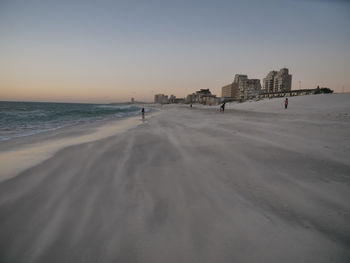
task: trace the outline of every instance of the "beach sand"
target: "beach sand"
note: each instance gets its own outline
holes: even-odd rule
[[[288,111],[282,107],[283,98],[240,104],[228,104],[224,113],[220,113],[217,107],[174,105],[163,106],[158,114],[120,132],[64,146],[56,152],[51,152],[39,163],[34,161],[31,167],[15,175],[8,163],[7,174],[0,183],[0,262],[350,262],[350,94],[314,95],[290,98]],[[1,154],[22,149],[23,143],[28,151],[46,137],[52,140],[72,140],[75,136],[46,135],[37,135],[35,144],[32,138],[22,138],[22,143],[11,142],[0,144]],[[69,133],[81,135],[78,127],[72,127]]]

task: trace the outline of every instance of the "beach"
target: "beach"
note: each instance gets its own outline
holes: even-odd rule
[[[0,160],[2,173],[0,177],[0,262],[350,262],[350,94],[291,96],[287,110],[282,106],[284,98],[252,102],[227,104],[224,114],[219,111],[219,107],[196,105],[171,105],[157,106],[157,111],[143,120],[138,116],[111,124],[105,122],[86,126],[75,126],[0,143]],[[27,157],[16,157],[21,150]]]

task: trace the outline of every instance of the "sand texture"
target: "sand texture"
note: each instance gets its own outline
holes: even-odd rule
[[[283,98],[249,103],[228,105],[224,114],[218,112],[218,107],[163,106],[160,113],[126,132],[94,141],[66,147],[47,160],[28,169],[18,175],[0,183],[0,262],[199,262],[350,262],[350,94],[333,94],[290,98],[288,111],[281,106]]]

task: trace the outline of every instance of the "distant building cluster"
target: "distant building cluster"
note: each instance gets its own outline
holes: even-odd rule
[[[176,96],[172,95],[171,94],[169,98],[168,95],[160,94],[156,94],[154,97],[154,103],[159,104],[163,104],[180,103],[184,103],[185,101],[185,99],[183,98],[176,98]]]
[[[287,68],[284,68],[279,71],[270,71],[267,75],[263,80],[263,87],[261,87],[260,79],[248,79],[247,75],[236,74],[232,83],[223,87],[222,88],[222,98],[226,100],[238,101],[242,101],[260,98],[262,94],[266,94],[291,91],[291,87],[292,75],[290,75]]]
[[[213,95],[209,89],[200,89],[200,90],[186,96],[186,98],[176,98],[176,96],[172,95],[168,96],[163,94],[156,94],[154,97],[154,103],[161,104],[173,104],[186,103],[190,104],[197,103],[208,105],[216,105],[221,100],[215,95]]]
[[[289,72],[288,68],[283,68],[278,71],[273,70],[269,72],[263,80],[262,86],[259,79],[249,79],[247,75],[241,74],[236,74],[231,84],[226,85],[222,87],[222,94],[221,98],[211,93],[210,89],[201,89],[193,93],[187,95],[186,98],[177,98],[173,95],[168,96],[163,94],[156,94],[154,97],[154,102],[159,104],[178,103],[184,103],[191,104],[198,103],[208,105],[216,105],[224,101],[238,101],[240,102],[248,100],[266,98],[289,96],[296,96],[301,95],[316,94],[320,92],[329,92],[327,88],[292,90],[292,76]]]
[[[306,95],[315,94],[316,89],[306,89],[292,90],[292,76],[287,68],[283,68],[279,71],[271,70],[263,80],[263,88],[259,95],[259,98],[269,98],[278,97],[293,96]]]

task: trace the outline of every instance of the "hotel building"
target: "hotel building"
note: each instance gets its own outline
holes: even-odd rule
[[[222,97],[228,99],[243,101],[255,98],[259,95],[261,88],[260,80],[258,79],[248,79],[248,75],[236,74],[233,83],[222,87]]]
[[[292,76],[289,72],[287,68],[283,68],[279,70],[281,71],[270,71],[267,75],[263,80],[263,89],[265,93],[284,92],[291,91]]]

